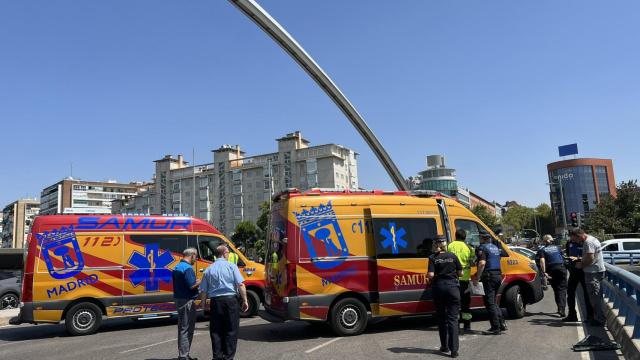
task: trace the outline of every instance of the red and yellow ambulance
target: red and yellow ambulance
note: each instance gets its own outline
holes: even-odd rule
[[[534,263],[525,257],[511,251],[470,211],[452,199],[424,194],[419,196],[404,192],[328,192],[317,190],[302,192],[291,190],[276,197],[272,209],[267,247],[265,310],[260,315],[269,321],[300,320],[328,322],[337,335],[359,335],[366,327],[369,315],[375,317],[427,314],[435,312],[431,289],[426,285],[428,257],[432,254],[432,244],[437,237],[445,236],[449,242],[457,229],[465,229],[469,245],[478,245],[480,233],[490,233],[495,242],[508,255],[502,258],[503,281],[499,291],[500,302],[512,317],[523,317],[525,305],[541,301],[543,294],[540,280]],[[472,297],[472,308],[483,307],[482,297]]]
[[[264,265],[249,260],[241,253],[215,228],[203,220],[188,217],[102,215],[51,215],[36,217],[28,237],[22,285],[22,301],[18,321],[32,323],[57,323],[64,320],[67,331],[75,336],[92,333],[98,329],[103,317],[121,317],[146,318],[169,316],[175,313],[172,289],[172,270],[182,257],[182,251],[188,247],[198,248],[199,258],[194,268],[199,278],[204,270],[214,259],[214,249],[221,244],[227,245],[239,258],[238,264],[247,286],[250,308],[245,315],[252,315],[256,313],[263,297],[264,281]]]

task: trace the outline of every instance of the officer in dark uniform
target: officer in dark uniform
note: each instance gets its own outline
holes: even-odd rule
[[[502,281],[501,264],[501,260],[502,250],[496,245],[491,243],[491,236],[487,233],[480,233],[480,240],[481,244],[477,250],[477,257],[478,261],[477,268],[477,272],[473,280],[476,286],[480,280],[483,285],[485,294],[484,299],[485,306],[490,316],[490,329],[484,332],[485,335],[499,335],[502,331],[506,331],[507,327],[503,316],[502,311],[496,301],[497,293]]]
[[[451,351],[451,357],[458,357],[459,343],[458,335],[459,327],[458,323],[460,307],[460,287],[458,279],[463,273],[463,269],[456,255],[447,252],[446,238],[438,238],[434,244],[434,254],[429,258],[428,269],[428,277],[429,281],[432,285],[433,297],[436,307],[436,312],[438,320],[439,333],[441,345],[440,352],[447,352]]]
[[[554,292],[555,301],[557,306],[558,313],[563,319],[566,315],[567,283],[567,272],[564,263],[564,259],[562,255],[561,248],[553,243],[553,238],[549,235],[544,235],[544,247],[540,249],[537,255],[539,259],[540,267],[541,270],[550,281],[550,284]]]
[[[565,322],[574,322],[578,321],[576,309],[576,290],[579,284],[582,286],[583,294],[585,294],[584,299],[586,307],[585,308],[587,317],[587,321],[593,320],[593,311],[589,296],[586,295],[586,288],[584,272],[578,260],[582,257],[582,244],[569,240],[566,244],[566,254],[568,258],[568,264],[569,274],[567,294],[568,312],[568,316],[562,320]]]

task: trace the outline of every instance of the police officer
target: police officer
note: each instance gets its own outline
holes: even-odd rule
[[[245,312],[248,308],[247,296],[243,278],[236,265],[232,264],[228,261],[229,255],[229,249],[224,245],[220,245],[215,249],[216,261],[205,270],[200,286],[201,297],[203,304],[207,297],[210,301],[210,331],[213,359],[233,360],[236,352],[237,340],[239,325],[239,311]],[[242,303],[240,306],[238,299],[239,292]]]
[[[458,259],[454,254],[446,252],[447,247],[445,238],[438,238],[434,244],[434,254],[429,258],[428,269],[428,278],[431,283],[438,321],[439,334],[441,345],[440,352],[451,352],[451,357],[454,358],[458,356],[459,345],[458,332],[459,328],[460,290],[458,279],[463,273],[462,267]]]
[[[568,258],[568,262],[569,274],[567,294],[568,312],[568,316],[562,320],[565,322],[574,322],[578,321],[576,309],[576,292],[578,285],[582,286],[586,308],[587,321],[593,320],[593,311],[591,303],[586,291],[585,277],[584,272],[578,261],[582,256],[582,244],[577,242],[571,238],[566,244],[566,254]]]
[[[463,324],[463,329],[464,333],[469,333],[471,330],[470,326],[472,315],[470,311],[470,305],[471,295],[469,287],[470,277],[470,271],[474,258],[474,253],[471,247],[465,243],[466,237],[466,231],[463,229],[458,229],[455,233],[455,241],[454,241],[448,245],[448,251],[457,257],[463,269],[463,273],[459,279],[460,287],[461,309],[461,317]]]
[[[550,284],[554,292],[555,301],[557,306],[557,311],[560,316],[564,318],[566,314],[567,284],[567,272],[564,263],[564,261],[560,247],[553,244],[553,238],[550,234],[543,237],[544,247],[538,251],[537,257],[539,258],[540,268],[543,273],[550,280]]]
[[[477,272],[473,280],[474,284],[477,285],[479,280],[482,282],[485,294],[483,298],[485,305],[490,317],[490,329],[482,333],[485,335],[499,335],[502,331],[506,331],[507,327],[500,308],[496,301],[497,292],[502,281],[501,266],[501,249],[491,243],[491,236],[487,233],[480,233],[480,239],[481,245],[478,247],[476,256],[478,261],[477,268]]]

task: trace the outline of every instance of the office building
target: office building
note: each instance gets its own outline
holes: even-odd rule
[[[277,139],[277,152],[253,156],[249,156],[238,146],[224,145],[213,151],[213,163],[193,166],[188,166],[182,157],[175,158],[168,156],[156,161],[155,185],[148,191],[113,203],[113,213],[141,213],[160,214],[177,213],[193,215],[208,221],[225,233],[230,234],[239,222],[246,220],[255,222],[259,215],[260,204],[270,200],[272,195],[288,188],[297,188],[303,190],[314,188],[347,189],[358,190],[357,153],[350,149],[336,144],[309,146],[309,141],[303,138],[301,132],[294,132]]]
[[[41,193],[40,204],[40,213],[44,215],[57,214],[72,214],[76,213],[91,214],[107,214],[111,213],[111,202],[116,199],[121,199],[127,196],[134,195],[143,184],[136,183],[124,184],[113,181],[100,182],[86,181],[71,178],[67,178],[43,189]]]
[[[606,196],[616,196],[615,178],[612,160],[608,159],[584,158],[579,158],[554,162],[547,165],[548,176],[550,185],[550,198],[557,228],[564,228],[563,211],[567,225],[571,226],[571,214],[576,213],[578,218],[584,217],[590,211]]]
[[[425,190],[429,190],[436,191],[449,196],[456,196],[458,187],[454,168],[448,168],[445,164],[445,159],[443,155],[429,155],[427,158],[427,169],[419,173],[419,183],[416,189]]]
[[[2,240],[1,245],[2,248],[23,248],[25,239],[27,238],[33,219],[39,212],[39,201],[35,199],[20,199],[4,207],[2,214],[2,231],[1,236]]]

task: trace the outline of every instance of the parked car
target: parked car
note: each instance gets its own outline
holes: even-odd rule
[[[16,273],[9,271],[0,271],[0,310],[12,308],[18,308],[20,301],[20,294],[21,290],[20,277]]]
[[[510,249],[515,252],[522,255],[527,257],[532,260],[535,260],[536,252],[528,248],[519,246],[509,246]]]
[[[629,263],[631,258],[630,254],[634,254],[634,263],[640,262],[640,239],[636,238],[622,238],[620,239],[615,239],[603,241],[601,244],[604,258],[605,261],[612,263],[615,259],[615,263]]]

